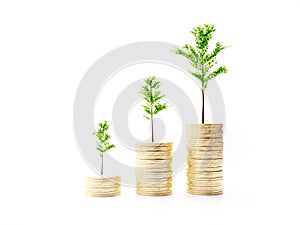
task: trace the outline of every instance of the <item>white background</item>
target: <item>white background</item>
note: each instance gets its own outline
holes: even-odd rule
[[[278,1],[181,1],[155,1],[17,1],[11,0],[0,3],[0,175],[0,225],[35,224],[100,224],[104,223],[161,224],[181,223],[214,224],[299,224],[299,154],[299,89],[299,40],[300,2],[296,0]],[[226,103],[227,122],[224,153],[224,195],[216,197],[188,196],[185,191],[184,171],[174,177],[173,195],[169,197],[155,198],[136,196],[134,189],[124,188],[120,197],[102,199],[83,197],[82,178],[91,172],[79,153],[73,133],[72,110],[76,90],[85,72],[100,56],[117,47],[137,41],[164,41],[180,45],[192,41],[190,28],[204,23],[215,24],[217,29],[215,38],[232,47],[225,52],[221,62],[228,66],[229,73],[217,79]]]

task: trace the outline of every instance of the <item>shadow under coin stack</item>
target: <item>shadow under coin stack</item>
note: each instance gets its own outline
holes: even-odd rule
[[[188,129],[187,133],[188,141],[187,145],[188,153],[187,181],[187,192],[191,194],[206,195],[215,195],[223,193],[222,185],[223,173],[222,167],[223,155],[223,133],[222,129],[224,124],[191,124],[193,125],[188,125]]]
[[[86,177],[85,180],[85,192],[87,196],[96,197],[110,197],[120,195],[121,191],[120,182],[120,176],[116,176],[116,177],[107,178],[101,177]]]
[[[136,146],[136,166],[137,164],[136,173],[136,192],[138,195],[153,196],[163,196],[172,194],[172,143],[138,143]]]

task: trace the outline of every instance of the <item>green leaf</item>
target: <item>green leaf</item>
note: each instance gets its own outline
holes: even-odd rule
[[[204,77],[201,71],[199,72],[195,72],[189,71],[192,75],[199,79],[203,84],[204,81]]]
[[[205,54],[204,61],[205,63],[209,62],[214,59],[215,59],[216,56],[223,50],[229,46],[224,46],[219,42],[217,42],[215,47],[213,51],[210,53],[206,55]]]
[[[227,69],[225,66],[220,66],[220,67],[211,73],[207,76],[207,80],[210,80],[215,77],[219,75],[225,73],[223,74],[227,73],[228,70]]]
[[[174,52],[177,54],[184,56],[187,60],[188,58],[189,63],[194,67],[197,69],[199,69],[199,59],[196,57],[195,56],[192,52],[183,50],[178,48],[176,48]]]
[[[145,115],[143,115],[145,119],[146,118],[147,120],[151,120],[149,119],[151,118]]]
[[[154,105],[154,114],[156,114],[161,111],[167,108],[167,107],[166,103],[162,104],[158,103],[159,104]]]

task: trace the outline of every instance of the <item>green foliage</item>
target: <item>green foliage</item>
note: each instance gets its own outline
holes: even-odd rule
[[[195,38],[195,47],[187,44],[181,49],[178,48],[174,50],[175,53],[184,56],[190,63],[195,69],[194,71],[189,71],[191,74],[201,81],[202,85],[201,89],[204,90],[206,89],[209,81],[215,77],[223,73],[227,73],[227,69],[225,66],[221,66],[215,69],[215,67],[217,64],[217,55],[223,50],[229,46],[224,46],[219,42],[217,42],[215,48],[209,53],[209,42],[212,38],[213,34],[216,30],[214,25],[209,25],[205,24],[205,25],[194,28],[191,32]],[[209,71],[214,70],[211,72]]]
[[[106,120],[102,124],[101,122],[97,125],[99,125],[99,129],[93,133],[96,137],[97,135],[98,140],[96,149],[100,152],[100,156],[103,157],[103,153],[115,147],[115,145],[109,143],[109,139],[112,137],[107,133],[108,128],[109,130],[109,126]]]
[[[157,114],[161,111],[167,108],[167,104],[165,103],[161,103],[160,100],[166,95],[162,95],[160,91],[159,90],[160,86],[160,82],[158,80],[157,81],[155,76],[152,76],[144,80],[146,85],[142,87],[140,92],[143,96],[143,98],[145,102],[142,106],[146,115],[143,116],[148,120],[150,120],[150,117]]]

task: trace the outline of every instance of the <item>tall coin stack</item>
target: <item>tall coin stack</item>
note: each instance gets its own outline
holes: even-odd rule
[[[172,194],[172,143],[138,143],[136,146],[136,163],[137,167],[136,172],[136,192],[138,195],[153,196],[163,196]]]
[[[85,192],[87,196],[96,197],[110,197],[120,195],[121,191],[120,183],[121,179],[119,175],[115,177],[108,178],[100,177],[86,177],[85,180]]]
[[[187,192],[191,194],[206,195],[215,195],[223,193],[222,183],[223,177],[222,163],[223,159],[223,133],[222,129],[224,124],[193,124],[188,126],[187,134],[188,140],[187,144],[188,154],[187,179]]]

